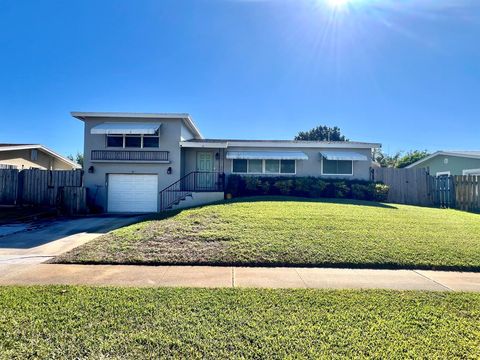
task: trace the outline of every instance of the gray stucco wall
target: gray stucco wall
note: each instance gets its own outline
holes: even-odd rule
[[[369,161],[353,161],[353,176],[325,175],[321,175],[321,158],[320,154],[321,148],[256,148],[234,147],[229,147],[228,151],[290,151],[300,151],[304,153],[308,156],[309,160],[297,160],[296,165],[296,176],[309,176],[329,178],[359,179],[364,180],[370,180],[371,153],[371,149],[335,149],[329,148],[330,151],[355,151],[368,157]],[[222,149],[203,149],[189,148],[185,150],[185,173],[191,172],[196,170],[196,162],[197,152],[203,151],[210,151],[214,154],[218,152],[221,153]],[[232,160],[224,159],[224,172],[228,175],[232,173]],[[221,171],[222,165],[219,160],[215,160],[215,171]],[[269,176],[267,173],[260,176]],[[277,175],[269,175],[271,176],[277,176]]]
[[[463,175],[463,170],[468,169],[480,169],[480,159],[466,158],[462,157],[441,155],[438,155],[414,167],[421,168],[429,168],[430,174],[435,176],[439,172],[445,172],[450,171],[450,175]]]
[[[105,118],[90,118],[85,121],[84,134],[85,138],[84,151],[85,161],[84,165],[85,173],[84,181],[85,185],[89,190],[89,198],[92,200],[105,211],[107,210],[107,185],[108,174],[158,174],[158,188],[159,192],[180,178],[181,172],[181,156],[179,144],[181,133],[181,119],[153,119]],[[165,151],[169,151],[169,163],[165,164],[159,163],[108,162],[96,162],[91,160],[91,150],[115,150],[118,148],[107,148],[105,135],[94,135],[90,134],[91,128],[105,122],[128,122],[161,123],[159,145],[159,149],[124,149],[135,151],[149,151],[154,150]],[[90,166],[94,167],[94,173],[87,172]],[[172,174],[167,174],[167,169],[172,166]],[[117,150],[123,150],[121,147]]]

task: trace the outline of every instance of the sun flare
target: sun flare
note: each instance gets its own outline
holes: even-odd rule
[[[336,8],[340,8],[345,6],[352,2],[352,0],[327,0],[328,5],[331,7]]]

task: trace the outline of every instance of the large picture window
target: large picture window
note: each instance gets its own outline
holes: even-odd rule
[[[115,135],[106,135],[106,147],[129,148],[159,148],[159,137],[158,133],[154,135],[121,135],[123,134]]]
[[[296,160],[268,160],[254,159],[250,160],[240,159],[234,159],[232,162],[232,172],[235,173],[265,174],[296,174]]]
[[[322,175],[353,175],[353,161],[349,160],[329,160],[323,157],[322,162]]]

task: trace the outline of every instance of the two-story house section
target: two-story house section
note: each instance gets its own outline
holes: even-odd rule
[[[272,140],[249,140],[205,139],[188,114],[168,114],[74,112],[72,116],[84,122],[84,153],[85,185],[88,189],[88,198],[90,203],[107,212],[151,212],[212,202],[223,199],[226,175],[233,174],[249,176],[312,176],[330,178],[369,179],[374,149],[381,146],[376,143]]]

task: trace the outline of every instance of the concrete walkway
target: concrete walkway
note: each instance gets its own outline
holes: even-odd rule
[[[140,266],[118,265],[68,265],[50,264],[22,265],[0,265],[0,285],[66,284],[77,285],[101,285],[147,287],[170,286],[192,287],[287,288],[368,289],[421,290],[448,291],[465,291],[480,292],[480,273],[450,272],[414,270],[368,270],[321,268],[273,268],[182,266]]]

